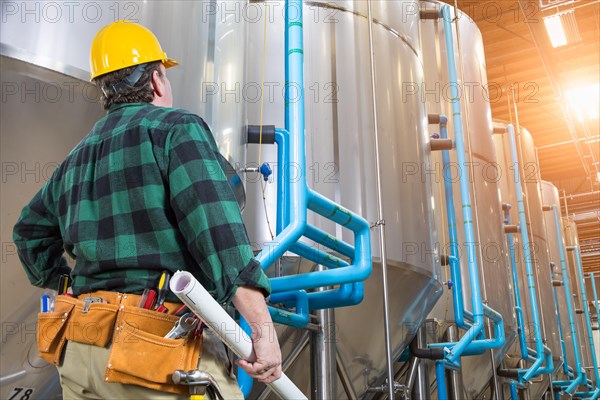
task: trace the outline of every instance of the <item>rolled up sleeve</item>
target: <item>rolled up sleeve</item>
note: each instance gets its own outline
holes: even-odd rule
[[[186,267],[216,298],[218,302],[229,303],[240,285],[259,288],[267,296],[270,291],[269,281],[253,254],[238,204],[216,155],[218,150],[208,127],[200,117],[192,115],[185,115],[172,126],[165,146],[170,204],[174,211],[178,226],[186,242],[188,250],[198,265]]]
[[[16,224],[13,229],[13,240],[16,246],[19,258],[32,285],[44,288],[56,289],[61,274],[69,274],[71,270],[64,255],[63,241],[58,220],[53,212],[54,206],[51,194],[52,179],[34,196],[28,205],[24,207]]]

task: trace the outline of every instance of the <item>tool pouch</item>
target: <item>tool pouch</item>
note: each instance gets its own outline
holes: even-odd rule
[[[176,339],[163,338],[173,327],[179,318],[174,316],[137,307],[122,305],[119,310],[112,345],[105,376],[105,381],[127,384],[133,384],[167,392],[182,394],[189,394],[189,388],[181,385],[175,385],[172,380],[172,375],[175,370],[182,370],[186,371],[196,369],[202,346],[202,337],[197,337],[192,334],[186,338]]]
[[[38,313],[37,338],[38,348],[41,358],[52,364],[60,365],[61,359],[62,351],[66,342],[66,337],[67,323],[74,307],[74,303],[61,302],[59,298],[65,296],[57,296],[55,300],[55,308],[53,312],[42,312]]]
[[[89,298],[79,299],[63,296],[58,297],[65,297],[65,302],[74,301],[74,306],[71,313],[66,332],[66,339],[70,341],[102,347],[107,347],[112,337],[115,323],[119,306],[115,304],[99,303],[101,302],[94,303],[88,302]]]
[[[38,321],[37,338],[40,357],[47,361],[59,366],[61,362],[62,351],[67,340],[71,340],[80,343],[89,344],[101,347],[105,347],[110,343],[119,306],[115,304],[95,303],[67,296],[60,295],[55,298],[54,312],[38,313]]]

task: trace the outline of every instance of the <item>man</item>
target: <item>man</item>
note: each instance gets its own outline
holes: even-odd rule
[[[162,271],[188,270],[222,303],[232,303],[251,325],[255,359],[237,362],[252,377],[264,383],[272,382],[281,376],[281,353],[264,298],[270,291],[269,282],[253,255],[236,201],[220,163],[222,159],[208,127],[201,118],[186,111],[172,108],[173,96],[165,70],[179,63],[167,57],[153,33],[140,25],[126,21],[118,21],[99,30],[92,45],[90,58],[92,79],[102,93],[102,101],[107,114],[71,152],[42,189],[24,209],[15,227],[13,237],[21,260],[32,285],[56,290],[60,274],[71,274],[73,295],[78,296],[106,291],[138,295],[146,288],[155,287]],[[104,369],[111,349],[69,341],[59,370],[65,398],[172,398],[155,390],[120,383],[105,383]],[[242,398],[238,386],[211,352],[211,347],[206,343],[199,367],[214,375],[225,398]],[[77,262],[72,272],[63,255],[65,250]],[[177,302],[177,298],[170,292],[166,301]]]

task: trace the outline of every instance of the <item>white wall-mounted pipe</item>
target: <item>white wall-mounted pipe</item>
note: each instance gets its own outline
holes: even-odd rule
[[[191,273],[183,271],[177,271],[170,282],[170,289],[193,312],[239,357],[243,359],[250,359],[254,353],[251,339],[199,282],[195,279]],[[269,385],[272,391],[276,393],[282,400],[307,400],[307,398],[283,372],[281,377]]]

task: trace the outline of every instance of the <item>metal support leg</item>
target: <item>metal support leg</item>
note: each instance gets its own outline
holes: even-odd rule
[[[312,398],[318,400],[334,400],[337,396],[336,384],[337,382],[336,354],[337,352],[335,342],[335,318],[333,309],[322,309],[317,311],[317,315],[322,329],[318,332],[311,333],[311,386]],[[318,270],[323,270],[325,267],[319,266]]]
[[[450,370],[449,373],[450,375],[448,392],[452,400],[459,400],[464,398],[461,373],[459,370]],[[458,340],[458,334],[457,329],[455,325],[450,325],[447,330],[447,337],[450,342],[454,342]]]
[[[406,374],[406,381],[405,385],[409,393],[412,392],[417,376],[419,364],[420,364],[420,359],[414,356],[411,356],[409,362],[408,370]]]
[[[339,376],[347,398],[349,400],[358,400],[358,397],[354,388],[351,380],[345,366],[340,358],[339,354],[336,350],[336,361],[338,376]]]
[[[411,392],[411,399],[430,400],[429,364],[429,360],[421,359],[417,371],[417,375],[415,384]],[[426,330],[425,325],[422,325],[417,334],[417,344],[419,348],[426,348]]]

